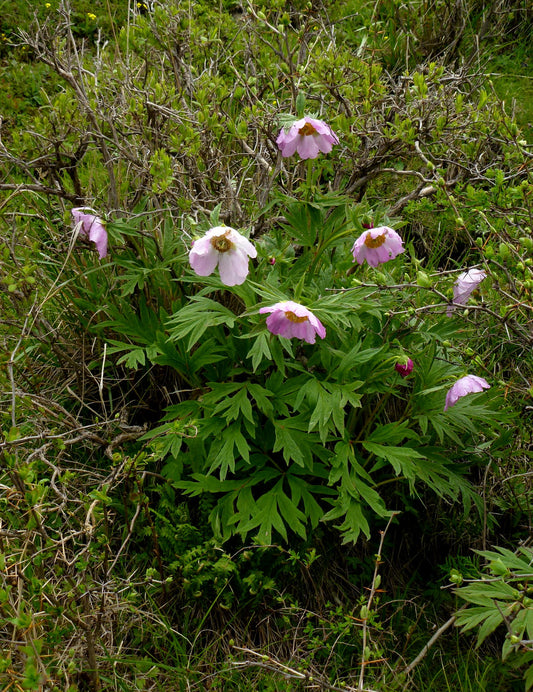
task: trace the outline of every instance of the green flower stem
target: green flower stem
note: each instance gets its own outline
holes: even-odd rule
[[[378,402],[363,425],[355,441],[356,444],[361,441],[367,428],[372,424],[376,417],[390,397],[391,392],[387,392]],[[355,420],[355,415],[352,420],[352,413],[357,415],[358,409],[353,409],[350,414],[347,425],[348,432],[354,432],[352,427]]]
[[[395,476],[395,477],[387,479],[378,483],[374,484],[373,488],[375,489],[391,483],[406,480],[406,476]]]
[[[349,235],[352,233],[352,229],[350,227],[349,229],[345,229],[337,233],[333,234],[326,239],[321,242],[319,246],[312,264],[310,268],[307,273],[308,276],[313,276],[319,261],[324,252],[331,244],[337,240]]]
[[[304,272],[294,290],[294,298],[295,302],[299,302],[303,291],[305,280],[311,276],[312,276],[312,271]]]

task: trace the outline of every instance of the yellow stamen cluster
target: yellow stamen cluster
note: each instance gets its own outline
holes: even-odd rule
[[[228,231],[221,236],[214,236],[210,242],[214,249],[221,253],[228,252],[234,248],[234,243],[228,239],[229,231]]]
[[[317,134],[317,131],[313,125],[308,122],[306,122],[300,129],[299,127],[298,134],[300,135],[307,136]]]
[[[364,241],[365,246],[369,248],[374,249],[380,247],[385,242],[386,238],[386,233],[381,234],[374,238],[372,237],[371,233],[368,233]]]
[[[285,317],[294,323],[302,323],[309,320],[308,316],[297,316],[294,312],[290,311],[285,311]]]

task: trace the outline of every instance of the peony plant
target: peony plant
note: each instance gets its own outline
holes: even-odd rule
[[[259,313],[270,313],[266,321],[267,327],[271,333],[285,337],[289,339],[295,337],[303,340],[310,344],[314,344],[317,335],[324,339],[326,335],[326,329],[313,313],[305,307],[293,301],[282,301],[272,306],[260,308]]]
[[[395,258],[400,254],[404,252],[403,241],[399,234],[391,228],[386,226],[381,226],[364,231],[355,242],[352,248],[353,258],[360,266],[365,261],[372,267],[376,267],[380,264],[385,263]]]
[[[485,389],[490,388],[490,386],[484,378],[474,375],[469,374],[457,380],[447,393],[446,396],[444,411],[455,405],[459,399],[469,394],[482,392]]]
[[[74,228],[83,236],[85,236],[91,241],[95,243],[100,259],[102,259],[107,255],[108,247],[108,238],[105,224],[100,217],[94,214],[90,208],[84,207],[78,207],[71,210]]]
[[[257,252],[253,244],[246,238],[233,228],[222,226],[216,226],[205,233],[202,238],[195,240],[189,254],[189,263],[198,276],[210,276],[218,265],[221,282],[228,286],[241,285],[249,274],[249,258],[257,257]]]
[[[321,153],[325,154],[330,153],[334,145],[339,143],[338,137],[324,121],[306,116],[293,123],[288,129],[282,128],[277,138],[276,142],[280,150],[283,157],[289,157],[297,153],[303,159],[314,159]]]

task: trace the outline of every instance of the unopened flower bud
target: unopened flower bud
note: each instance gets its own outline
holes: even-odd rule
[[[414,367],[414,363],[411,358],[407,358],[406,363],[398,362],[395,365],[395,369],[400,375],[403,378],[407,377],[412,371]]]

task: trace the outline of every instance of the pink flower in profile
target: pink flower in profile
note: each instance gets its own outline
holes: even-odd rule
[[[403,241],[397,232],[386,226],[381,226],[364,231],[355,242],[352,248],[354,259],[360,265],[366,260],[370,266],[375,267],[392,259],[404,252]]]
[[[249,272],[248,265],[249,257],[255,258],[258,252],[250,241],[232,228],[224,226],[218,226],[211,229],[201,238],[194,242],[189,254],[189,263],[198,276],[207,276],[213,273],[218,264],[221,282],[228,286],[240,285],[244,282]]]
[[[314,344],[317,334],[323,339],[326,335],[326,329],[320,321],[313,313],[303,306],[293,301],[283,301],[269,307],[260,308],[259,313],[270,313],[266,321],[267,327],[271,333],[288,338],[294,337],[305,340],[307,343]]]
[[[406,363],[398,362],[395,365],[395,370],[399,373],[401,377],[405,378],[411,373],[414,367],[414,363],[411,358],[408,358]]]
[[[455,384],[451,387],[446,396],[444,411],[445,411],[456,403],[458,399],[468,394],[481,392],[485,389],[490,388],[490,386],[484,378],[473,375],[466,375],[455,382]]]
[[[483,270],[473,268],[459,275],[457,278],[453,288],[453,302],[463,305],[466,303],[470,295],[486,277],[486,272]],[[449,306],[447,310],[447,316],[451,316],[456,306]]]
[[[302,159],[313,159],[317,157],[319,152],[328,153],[331,151],[333,146],[339,143],[338,137],[334,134],[329,125],[322,121],[308,117],[295,121],[288,130],[282,129],[276,141],[283,157],[290,157],[297,151]]]
[[[100,260],[107,255],[107,250],[108,240],[107,233],[104,222],[97,216],[91,213],[86,213],[93,210],[84,207],[80,208],[74,208],[70,210],[73,218],[74,226],[78,228],[78,232],[84,236],[88,236],[89,240],[95,243],[99,254]]]

